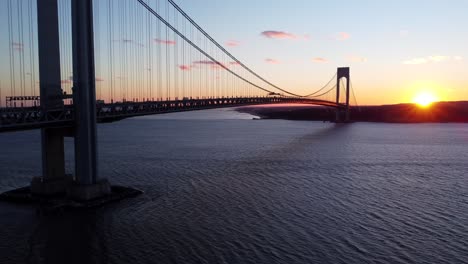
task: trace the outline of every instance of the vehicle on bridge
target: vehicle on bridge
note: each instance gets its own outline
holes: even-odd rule
[[[273,92],[270,92],[266,95],[271,96],[284,96],[282,94]]]

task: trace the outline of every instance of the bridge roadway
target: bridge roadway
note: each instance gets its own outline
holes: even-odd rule
[[[100,123],[117,121],[123,119],[131,117],[166,113],[232,107],[251,105],[270,104],[307,104],[345,109],[346,105],[328,101],[316,99],[292,97],[242,97],[240,98],[219,98],[197,99],[191,99],[167,101],[156,101],[134,102],[130,101],[106,104],[96,104],[97,121]],[[0,108],[0,133],[4,132],[26,130],[53,127],[74,127],[74,109],[73,105],[64,105],[63,108],[50,110],[45,112],[39,107],[18,107]]]

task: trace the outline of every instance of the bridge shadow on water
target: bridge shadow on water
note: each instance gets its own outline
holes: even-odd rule
[[[270,158],[281,158],[287,155],[289,156],[295,153],[299,153],[304,151],[305,149],[314,147],[314,144],[325,141],[334,139],[343,141],[346,145],[345,138],[341,136],[347,133],[352,129],[352,123],[330,123],[327,127],[316,129],[307,134],[293,139],[289,141],[285,144],[280,144],[272,148],[272,150],[267,152],[267,156]]]

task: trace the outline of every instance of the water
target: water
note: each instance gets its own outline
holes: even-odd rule
[[[359,123],[347,125],[336,125],[328,123],[273,120],[251,120],[251,116],[226,110],[213,110],[133,119],[99,126],[100,172],[114,183],[132,186],[145,191],[144,195],[95,210],[44,216],[36,215],[34,207],[0,203],[0,263],[291,263],[468,263],[468,178],[468,124],[419,124],[411,125]],[[40,173],[39,132],[33,131],[0,135],[0,192],[27,185],[31,177]],[[68,141],[67,168],[72,169],[72,151]]]

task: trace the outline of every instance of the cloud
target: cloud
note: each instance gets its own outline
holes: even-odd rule
[[[345,32],[338,32],[338,33],[334,35],[334,39],[339,41],[343,41],[347,40],[351,38],[351,35],[349,33]]]
[[[407,37],[409,35],[409,31],[407,30],[400,30],[399,34],[401,38],[402,37]]]
[[[415,58],[403,61],[402,63],[406,65],[418,65],[432,63],[436,63],[450,61],[461,61],[464,59],[460,56],[446,56],[438,55],[434,55],[432,56],[431,56]]]
[[[213,61],[209,60],[200,60],[198,61],[193,61],[191,65],[181,65],[178,67],[182,70],[190,70],[194,68],[198,68],[198,66],[204,66],[202,65],[209,66],[210,66],[211,69],[228,69],[228,67],[235,67],[241,64],[239,63],[234,61],[228,62],[226,62],[226,64],[220,62],[219,64]]]
[[[105,80],[103,78],[99,77],[95,77],[95,81],[98,82],[102,82]]]
[[[209,60],[201,60],[199,61],[194,61],[193,64],[196,65],[204,65],[211,66],[212,69],[224,68],[228,68],[226,66],[221,63],[222,64],[219,64],[213,61]]]
[[[129,39],[124,39],[126,38],[122,39],[114,39],[113,42],[118,42],[129,43],[133,43],[133,40]]]
[[[443,56],[437,55],[435,56],[429,56],[429,60],[435,62],[440,62],[445,61],[451,58],[447,56]]]
[[[154,38],[154,42],[160,44],[171,45],[175,45],[176,43],[176,41],[171,40],[155,39]]]
[[[185,71],[190,71],[192,67],[191,65],[180,65],[178,66],[180,70]]]
[[[409,60],[403,61],[403,64],[410,65],[415,65],[424,64],[428,63],[428,60],[425,58],[414,58]]]
[[[360,62],[362,63],[367,62],[367,58],[355,55],[351,55],[347,57],[347,60],[351,62]]]
[[[230,40],[225,43],[226,46],[235,47],[239,46],[242,44],[238,41],[234,40]]]
[[[12,42],[11,44],[14,50],[19,51],[23,51],[24,49],[24,44],[22,43],[16,42]]]
[[[65,80],[61,80],[61,84],[69,84],[73,82],[67,79]]]
[[[324,58],[320,57],[316,57],[316,58],[311,59],[315,62],[320,63],[328,63],[328,60]]]
[[[121,39],[114,39],[113,42],[121,42],[125,44],[133,44],[139,46],[144,47],[144,44],[137,42],[131,39],[128,39],[125,38]]]
[[[271,30],[269,31],[265,31],[261,32],[261,35],[267,38],[276,39],[296,39],[299,37],[291,33],[280,31],[275,31]]]
[[[268,58],[264,60],[266,61],[264,62],[266,62],[270,64],[278,64],[281,62],[279,61],[274,59]]]
[[[210,60],[201,60],[199,61],[194,61],[193,64],[209,65],[219,65],[215,62]]]

